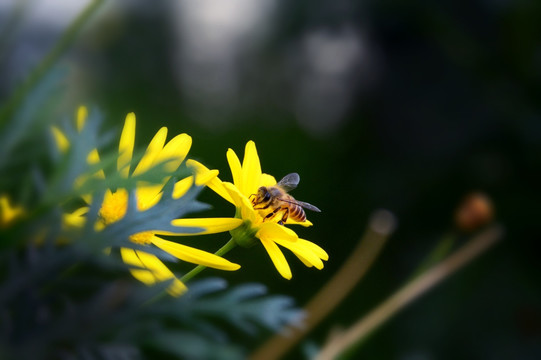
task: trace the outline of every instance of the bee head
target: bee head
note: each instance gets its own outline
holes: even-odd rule
[[[266,202],[270,200],[271,199],[271,195],[267,188],[268,187],[262,186],[258,188],[257,198],[260,199],[260,202]]]

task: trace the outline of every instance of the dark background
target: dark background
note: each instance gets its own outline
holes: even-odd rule
[[[299,234],[323,247],[331,256],[323,271],[306,268],[288,253],[294,279],[287,281],[278,275],[262,247],[235,250],[226,257],[243,265],[240,271],[226,274],[208,269],[207,275],[225,277],[232,283],[255,281],[267,284],[271,292],[290,294],[302,305],[335,273],[358,241],[373,210],[385,207],[398,217],[398,229],[366,278],[334,313],[310,337],[321,344],[333,326],[348,326],[396,290],[442,237],[453,229],[452,216],[462,197],[473,190],[483,191],[493,199],[497,221],[505,227],[504,241],[391,320],[359,349],[359,357],[383,359],[532,359],[541,357],[541,292],[538,260],[541,144],[541,2],[535,0],[454,2],[406,1],[203,1],[199,2],[137,1],[103,5],[59,66],[66,69],[65,93],[56,113],[65,117],[81,104],[99,108],[113,127],[120,128],[127,112],[135,111],[138,123],[137,143],[142,147],[161,126],[168,126],[171,135],[184,131],[193,137],[191,156],[220,171],[222,180],[231,180],[225,154],[232,147],[241,158],[246,141],[255,140],[264,171],[279,177],[294,171],[301,175],[301,182],[293,196],[316,205],[324,212],[307,214],[315,226],[298,230]],[[15,24],[8,24],[14,6],[4,1],[1,8],[0,101],[7,96],[49,49],[75,14],[61,11],[26,1]],[[232,216],[234,209],[208,190],[201,197],[215,208],[201,216]],[[185,240],[189,244],[213,251],[228,239],[226,234]]]

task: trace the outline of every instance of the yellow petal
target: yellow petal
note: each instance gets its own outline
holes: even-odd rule
[[[163,148],[153,162],[153,165],[166,161],[165,166],[165,170],[168,172],[172,172],[176,170],[180,165],[185,158],[189,151],[192,143],[192,139],[189,135],[185,134],[179,134],[169,141]]]
[[[201,186],[206,185],[218,176],[219,172],[218,170],[211,170],[204,175],[196,174],[196,184],[197,186]]]
[[[117,161],[117,169],[125,179],[129,176],[130,164],[132,160],[135,138],[136,123],[136,119],[135,114],[132,112],[126,116],[124,127],[122,131],[119,143],[119,155]]]
[[[189,176],[175,183],[172,196],[173,198],[177,199],[183,196],[193,185],[193,176]],[[212,180],[217,177],[218,171],[216,170],[211,170],[202,175],[196,175],[196,185],[199,186],[205,185]]]
[[[312,226],[314,224],[307,220],[306,220],[302,222],[298,222],[294,220],[290,217],[289,217],[286,222],[287,225],[300,225],[306,227]]]
[[[94,149],[88,154],[87,159],[87,163],[91,165],[99,163],[100,159],[97,149]],[[101,179],[105,179],[105,174],[101,168],[100,170],[96,172],[93,176],[95,176]]]
[[[321,259],[327,261],[329,258],[328,254],[320,247],[316,244],[312,242],[303,239],[299,239],[300,243],[307,248],[308,248]]]
[[[176,219],[171,222],[172,226],[187,227],[194,227],[206,229],[197,233],[184,233],[168,232],[166,233],[159,231],[154,232],[158,234],[169,235],[194,235],[211,234],[229,231],[234,229],[241,225],[243,221],[242,219],[232,218],[185,218],[181,219]]]
[[[91,175],[83,174],[75,179],[74,184],[74,188],[79,188],[86,182],[93,177],[100,179],[105,179],[105,174],[102,168]],[[87,156],[87,162],[90,166],[96,164],[100,162],[100,158],[97,149],[93,149]],[[87,194],[82,195],[84,200],[88,203],[92,202],[91,201],[91,196]]]
[[[216,170],[210,170],[200,163],[192,159],[188,159],[186,163],[187,167],[191,169],[194,173],[196,177],[196,185],[199,186],[205,185],[213,179],[217,177],[220,171]]]
[[[99,163],[100,159],[97,149],[94,149],[88,154],[87,159],[87,163],[91,165]]]
[[[259,186],[264,186],[268,187],[269,186],[273,186],[277,184],[277,183],[274,177],[271,175],[264,173],[260,176]]]
[[[99,232],[104,230],[106,226],[102,221],[98,221],[94,224],[94,228],[95,232]]]
[[[295,254],[300,261],[301,259],[301,261],[306,267],[310,268],[314,267],[314,264],[310,261],[304,257],[299,255]],[[321,263],[321,268],[318,268],[320,271],[323,267],[323,263]]]
[[[139,280],[148,285],[154,285],[157,281],[157,277],[149,270],[142,270],[147,268],[144,263],[140,259],[135,250],[127,248],[121,248],[120,250],[121,256],[124,262],[128,265],[135,267],[141,268],[143,269],[131,269],[130,271],[135,278]]]
[[[252,194],[256,193],[259,186],[259,182],[262,174],[260,162],[255,144],[253,141],[249,141],[246,145],[245,150],[242,169],[243,173],[242,181],[243,183],[240,189],[243,194],[248,197],[251,193]]]
[[[289,266],[283,254],[277,245],[273,241],[265,240],[261,239],[261,242],[265,248],[271,259],[276,268],[280,274],[282,276],[288,280],[292,278],[292,274]]]
[[[239,159],[236,154],[232,149],[228,149],[227,153],[226,154],[228,162],[230,167],[233,180],[233,183],[240,189],[244,188],[243,187],[242,182],[242,176],[243,178],[242,171],[242,167]]]
[[[133,175],[138,175],[148,170],[152,166],[154,161],[160,152],[163,148],[167,135],[167,127],[162,127],[155,135],[149,144],[145,153],[142,159],[141,159],[134,172]]]
[[[177,199],[181,197],[186,194],[187,191],[192,187],[193,183],[193,177],[192,176],[185,178],[175,183],[172,195],[173,199]]]
[[[163,149],[159,152],[152,162],[151,167],[160,163],[165,162],[164,167],[167,172],[172,172],[176,170],[184,159],[188,152],[191,146],[191,137],[185,134],[178,135],[167,143]],[[163,186],[171,177],[166,177],[162,180],[162,184],[144,186],[144,189],[138,189],[138,196],[140,207],[140,209],[147,209],[153,206],[161,199]],[[182,189],[179,184],[176,191],[177,198],[185,193],[183,187]]]
[[[215,177],[205,185],[210,188],[220,196],[234,205],[235,205],[235,202],[225,187],[223,182],[217,177]]]
[[[137,209],[140,211],[144,211],[152,207],[158,203],[163,195],[162,190],[164,185],[148,185],[146,186],[138,184],[137,189],[136,187]]]
[[[219,256],[197,249],[173,242],[165,240],[155,236],[152,237],[152,243],[163,250],[181,260],[192,263],[227,271],[234,271],[239,269],[240,265],[231,262]]]
[[[80,106],[77,110],[76,120],[77,130],[79,132],[81,132],[83,128],[85,123],[88,116],[88,111],[86,107],[84,106]]]
[[[62,131],[56,127],[52,125],[51,129],[54,139],[59,150],[63,153],[64,153],[68,150],[69,146],[70,146],[69,141]]]
[[[144,269],[131,269],[130,271],[134,277],[145,284],[150,285],[167,280],[174,279],[173,284],[167,289],[171,294],[177,296],[186,291],[186,286],[176,278],[174,274],[165,266],[161,260],[154,255],[141,251],[125,248],[121,248],[121,254],[123,261],[127,264],[135,267],[139,267]]]
[[[222,181],[218,177],[214,177],[206,183],[206,185],[223,198],[228,201],[235,205],[235,204],[229,193],[225,188]],[[195,169],[197,174],[200,174],[200,176],[211,176],[207,173],[211,171],[202,164],[194,160],[191,159],[187,161],[187,166],[193,169]]]
[[[6,195],[0,195],[0,227],[6,226],[13,222],[16,219],[24,215],[24,208],[16,206],[11,206],[9,199]]]
[[[302,260],[305,265],[310,266],[314,266],[318,269],[322,269],[324,265],[320,258],[313,252],[309,246],[307,246],[308,241],[301,241],[301,239],[295,242],[288,241],[281,239],[277,238],[273,240],[278,244],[288,249],[294,253],[298,258]]]
[[[91,204],[92,202],[92,195],[90,194],[85,194],[81,195],[82,198],[86,204]]]
[[[256,236],[260,238],[264,238],[268,240],[276,239],[277,238],[285,240],[291,242],[296,242],[298,239],[298,235],[292,230],[288,228],[273,222],[264,222],[260,227],[256,235]]]
[[[236,207],[241,209],[241,215],[244,220],[250,220],[252,223],[256,223],[257,217],[255,212],[251,203],[246,196],[240,193],[239,189],[234,185],[227,182],[223,182],[223,185],[228,192],[234,203]]]
[[[80,228],[83,227],[86,221],[86,217],[84,215],[88,212],[89,208],[85,206],[78,209],[71,213],[63,214],[63,225],[69,227],[76,227]]]

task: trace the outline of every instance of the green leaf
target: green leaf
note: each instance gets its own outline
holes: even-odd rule
[[[214,341],[210,341],[205,337],[194,333],[177,331],[153,337],[149,340],[149,344],[157,349],[170,353],[182,359],[223,360],[236,360],[245,358],[245,354],[240,347],[236,346]]]

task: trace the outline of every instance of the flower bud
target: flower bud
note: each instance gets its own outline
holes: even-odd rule
[[[492,221],[493,215],[493,206],[491,200],[485,194],[478,192],[473,192],[465,197],[457,209],[455,216],[455,226],[460,230],[466,232],[471,232],[476,230]]]

